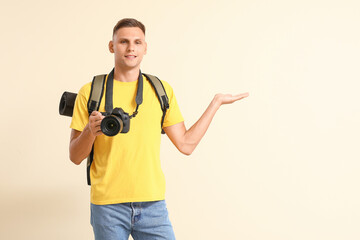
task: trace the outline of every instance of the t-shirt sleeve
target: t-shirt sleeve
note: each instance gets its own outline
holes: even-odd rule
[[[90,92],[91,88],[91,83],[88,83],[81,88],[76,98],[73,112],[72,121],[70,125],[70,128],[80,131],[84,131],[83,130],[88,123],[89,119],[89,117],[87,105]]]
[[[167,82],[163,81],[162,82],[163,84],[167,94],[169,101],[169,108],[166,113],[163,125],[163,127],[167,127],[184,121],[183,117],[180,111],[176,98],[172,88]]]

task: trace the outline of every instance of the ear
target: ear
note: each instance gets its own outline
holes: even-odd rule
[[[112,40],[110,41],[109,42],[109,51],[112,53],[114,53],[114,45]]]
[[[147,42],[145,42],[145,51],[144,55],[146,55],[147,51]]]

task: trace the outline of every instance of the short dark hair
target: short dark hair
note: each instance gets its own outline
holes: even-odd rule
[[[117,23],[113,29],[113,36],[114,36],[118,29],[126,27],[137,27],[141,29],[145,36],[145,26],[139,21],[135,19],[131,18],[125,18],[121,20],[117,22]]]

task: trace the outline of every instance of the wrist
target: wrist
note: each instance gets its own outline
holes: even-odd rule
[[[86,137],[92,140],[95,140],[96,136],[97,135],[92,134],[94,133],[92,132],[89,124],[87,124],[84,129],[84,131],[83,131]]]
[[[221,96],[220,94],[216,94],[213,99],[211,104],[218,109],[222,104]]]

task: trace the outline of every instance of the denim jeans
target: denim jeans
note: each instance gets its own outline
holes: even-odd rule
[[[106,205],[99,205],[91,204],[91,224],[93,227],[95,238],[97,240],[128,240],[130,233],[134,240],[174,240],[175,237],[166,206],[165,200],[159,201],[125,203]]]

